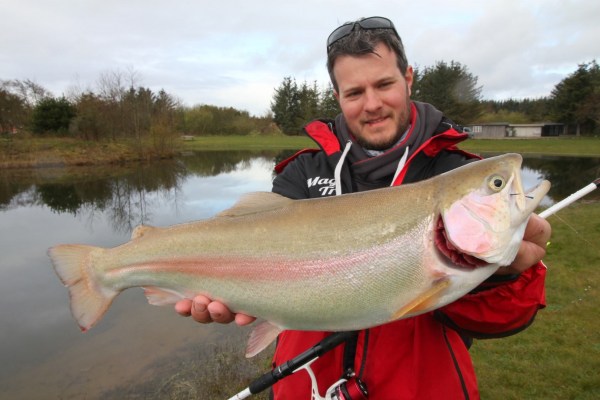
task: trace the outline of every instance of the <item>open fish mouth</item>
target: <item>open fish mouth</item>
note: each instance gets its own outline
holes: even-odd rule
[[[448,238],[442,216],[438,216],[434,231],[434,241],[437,248],[441,253],[444,256],[452,262],[455,266],[466,268],[476,268],[485,266],[490,264],[485,261],[468,254],[463,253],[452,244]]]

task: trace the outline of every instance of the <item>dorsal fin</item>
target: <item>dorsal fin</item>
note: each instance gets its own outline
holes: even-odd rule
[[[159,228],[157,228],[147,225],[139,225],[133,229],[131,237],[131,240],[133,240],[141,237],[152,231],[153,231]]]
[[[232,207],[217,214],[217,217],[237,217],[246,215],[255,214],[278,209],[284,207],[294,201],[293,200],[272,192],[253,192],[245,195]]]

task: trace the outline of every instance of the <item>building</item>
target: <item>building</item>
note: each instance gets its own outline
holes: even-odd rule
[[[466,126],[470,129],[472,138],[484,138],[488,139],[493,138],[505,138],[509,137],[522,138],[535,138],[551,136],[558,136],[564,133],[564,124],[554,123],[550,122],[527,124],[512,124],[499,122],[501,123],[493,123],[481,124]]]

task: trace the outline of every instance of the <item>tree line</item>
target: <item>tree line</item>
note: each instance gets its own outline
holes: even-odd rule
[[[548,96],[534,99],[485,100],[481,97],[482,86],[478,85],[478,78],[470,72],[466,66],[456,61],[447,62],[441,61],[432,66],[414,68],[414,77],[411,99],[433,104],[457,123],[463,125],[496,122],[519,123],[555,122],[565,124],[568,133],[580,135],[597,135],[600,131],[600,71],[597,61],[579,64],[577,70],[560,81]],[[300,134],[303,125],[310,120],[318,118],[333,118],[339,111],[339,107],[335,99],[331,85],[320,91],[315,82],[312,86],[305,82],[299,84],[291,77],[285,77],[280,85],[276,88],[271,105],[274,121],[287,135]]]
[[[135,72],[112,71],[102,74],[94,89],[71,89],[68,95],[55,97],[43,87],[30,80],[0,80],[0,134],[28,131],[35,135],[57,134],[89,140],[128,140],[155,148],[171,148],[176,137],[180,135],[254,135],[277,134],[298,135],[306,123],[318,118],[333,118],[341,112],[331,86],[319,87],[317,82],[297,82],[293,77],[284,77],[280,85],[274,89],[269,114],[261,117],[251,116],[247,111],[211,105],[184,106],[176,97],[162,90],[155,92],[138,84]],[[596,135],[600,132],[600,68],[595,60],[579,65],[577,69],[558,83],[548,96],[535,99],[511,99],[499,101],[481,99],[482,86],[478,85],[478,79],[462,63],[438,61],[435,65],[415,68],[411,99],[431,103],[456,122],[463,125],[491,122],[526,123],[551,121],[565,124],[569,134]]]
[[[73,87],[67,95],[56,97],[41,86],[30,80],[0,80],[0,134],[28,132],[34,135],[60,135],[95,141],[104,140],[123,140],[156,148],[167,149],[171,147],[175,138],[181,135],[246,135],[279,133],[278,129],[270,116],[254,117],[247,112],[230,107],[207,105],[184,106],[176,97],[163,90],[156,92],[138,84],[135,72],[112,71],[101,75],[94,89],[81,90]]]

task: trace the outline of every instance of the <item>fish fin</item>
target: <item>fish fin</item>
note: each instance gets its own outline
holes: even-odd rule
[[[142,237],[150,232],[159,229],[154,227],[146,225],[139,225],[133,229],[131,236],[131,240],[137,239]]]
[[[216,217],[237,217],[247,215],[260,213],[275,210],[284,207],[294,201],[293,200],[272,192],[254,192],[245,195],[235,204],[230,208],[219,213]]]
[[[277,337],[282,330],[282,329],[274,325],[267,321],[263,321],[254,328],[251,333],[246,348],[246,357],[250,358],[258,354],[271,344]]]
[[[176,303],[176,302],[185,298],[186,297],[177,292],[162,288],[154,286],[148,287],[143,287],[144,293],[147,299],[149,304],[159,306],[167,305]]]
[[[59,245],[47,250],[52,261],[55,271],[64,285],[68,287],[70,296],[71,312],[83,332],[89,330],[105,313],[118,293],[109,289],[100,286],[91,273],[93,267],[90,263],[90,254],[95,251],[103,249],[96,247],[81,245]]]
[[[447,277],[436,280],[430,288],[409,303],[398,310],[393,316],[391,320],[392,321],[406,317],[408,314],[415,315],[435,305],[443,291],[451,284],[451,279]]]

